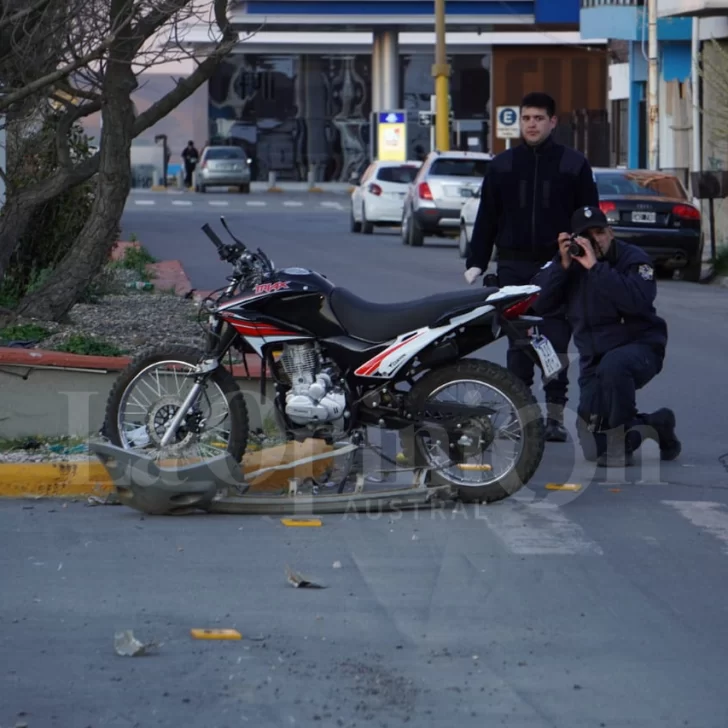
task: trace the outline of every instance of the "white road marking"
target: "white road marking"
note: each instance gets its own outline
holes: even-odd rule
[[[289,207],[299,207],[303,206],[303,203],[299,201],[285,201],[282,205]]]
[[[228,206],[229,202],[228,201],[220,200],[212,200],[207,203],[212,206]]]
[[[728,509],[722,503],[702,501],[672,501],[668,500],[660,502],[673,508],[693,525],[705,531],[723,543],[722,551],[728,555]]]
[[[266,206],[267,203],[262,201],[248,201],[247,200],[246,205],[259,207]]]
[[[139,205],[152,206],[156,204],[157,203],[153,200],[135,200],[135,204]]]
[[[587,538],[582,528],[567,517],[561,508],[552,504],[543,503],[536,505],[506,503],[500,506],[486,509],[484,517],[489,526],[511,552],[520,555],[558,555],[591,554],[602,555],[603,551],[599,545]]]
[[[191,206],[192,202],[191,201],[181,200],[174,200],[173,199],[172,204],[178,206]]]
[[[328,201],[324,201],[320,203],[322,207],[327,207],[337,209],[343,209],[343,207],[340,202]]]

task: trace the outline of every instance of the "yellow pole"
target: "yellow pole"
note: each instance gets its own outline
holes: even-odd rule
[[[435,79],[436,111],[436,121],[435,136],[436,148],[441,151],[449,151],[450,145],[449,122],[449,82],[450,68],[447,63],[445,21],[445,0],[434,0],[435,6],[435,18],[436,40],[435,63],[432,69],[432,74]]]

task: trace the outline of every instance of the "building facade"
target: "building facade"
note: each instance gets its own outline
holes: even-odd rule
[[[364,168],[373,154],[373,112],[406,111],[409,157],[421,157],[432,149],[431,128],[424,125],[419,112],[430,112],[434,84],[434,3],[430,0],[267,0],[250,0],[232,7],[230,21],[240,34],[241,44],[223,62],[209,83],[208,143],[231,143],[243,146],[253,161],[254,179],[265,180],[272,171],[282,180],[345,181]],[[500,152],[505,143],[495,135],[492,120],[497,106],[518,104],[528,90],[545,90],[556,98],[561,115],[560,139],[598,155],[608,148],[606,42],[601,34],[593,40],[579,36],[579,0],[448,0],[446,8],[447,48],[450,76],[451,148]],[[185,42],[202,54],[210,42],[210,28],[189,31]]]
[[[279,179],[306,180],[310,169],[318,181],[344,181],[367,166],[371,152],[372,114],[375,110],[372,55],[366,52],[345,52],[323,49],[317,53],[236,53],[225,60],[209,83],[209,144],[240,144],[254,161],[254,179],[264,180],[274,171]],[[525,93],[542,89],[556,98],[562,123],[558,134],[568,143],[574,143],[573,112],[578,109],[593,118],[606,119],[607,67],[605,47],[587,48],[556,44],[532,46],[526,45],[485,46],[450,54],[451,148],[500,152],[505,142],[495,137],[492,121],[495,107],[518,104]],[[419,112],[430,110],[433,81],[431,73],[435,53],[424,48],[398,53],[398,93],[392,108],[407,112],[409,158],[420,158],[431,149],[430,127],[420,125]],[[604,148],[605,127],[591,140],[595,151]]]

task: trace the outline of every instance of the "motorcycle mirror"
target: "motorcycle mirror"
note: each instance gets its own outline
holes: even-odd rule
[[[234,235],[231,231],[226,221],[224,216],[220,217],[222,224],[230,236],[243,250],[247,250],[245,244]]]

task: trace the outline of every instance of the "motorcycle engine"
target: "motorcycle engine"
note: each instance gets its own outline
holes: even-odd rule
[[[286,344],[281,355],[280,363],[292,383],[286,395],[285,413],[291,421],[299,425],[335,422],[344,416],[347,404],[346,394],[343,389],[335,384],[336,374],[323,368],[317,347],[312,343],[303,344]]]

